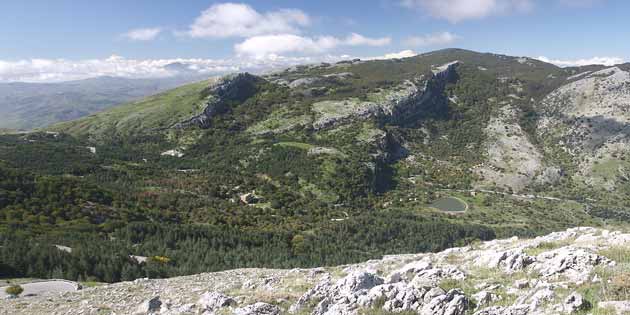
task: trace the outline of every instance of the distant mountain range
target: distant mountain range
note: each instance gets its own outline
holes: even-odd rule
[[[118,77],[101,77],[57,83],[25,83],[21,82],[7,83],[0,83],[0,129],[31,130],[47,126],[54,123],[76,119],[108,108],[112,106],[127,102],[147,96],[188,83],[204,79],[208,76],[195,73],[182,73],[174,77],[154,79],[133,79]]]

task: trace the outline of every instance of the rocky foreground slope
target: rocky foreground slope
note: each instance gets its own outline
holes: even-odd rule
[[[471,314],[485,315],[498,314],[522,315],[531,314],[628,314],[630,310],[630,234],[585,227],[571,229],[532,239],[513,238],[479,243],[434,253],[387,256],[380,260],[374,260],[359,264],[327,268],[282,270],[245,269],[158,280],[145,279],[86,289],[54,296],[27,297],[2,301],[0,308],[1,314],[330,314],[441,314],[448,315]]]

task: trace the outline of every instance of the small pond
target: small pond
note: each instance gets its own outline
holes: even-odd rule
[[[446,197],[437,200],[430,206],[446,212],[463,212],[467,210],[468,206],[464,201],[458,198],[454,197]]]

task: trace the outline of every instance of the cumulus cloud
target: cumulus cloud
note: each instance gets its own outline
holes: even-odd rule
[[[377,38],[369,38],[362,35],[355,33],[353,33],[345,39],[342,43],[347,45],[354,46],[385,46],[391,44],[391,38],[387,37]]]
[[[528,11],[533,7],[533,0],[402,0],[401,3],[404,6],[409,8],[420,9],[437,18],[445,19],[453,23],[471,19],[479,19],[494,15]]]
[[[115,55],[104,59],[73,60],[63,59],[35,59],[12,61],[0,60],[0,82],[59,82],[84,79],[103,76],[109,76],[129,78],[166,78],[184,73],[189,74],[201,74],[210,76],[243,71],[258,73],[296,65],[320,62],[334,62],[344,59],[351,59],[351,56],[339,56],[322,54],[318,56],[291,57],[278,55],[270,55],[263,59],[251,58],[205,59],[130,59]]]
[[[561,67],[582,66],[591,65],[601,65],[610,66],[620,64],[625,62],[623,58],[617,57],[594,57],[586,59],[566,60],[551,59],[543,56],[535,58],[541,61],[549,63],[554,64]]]
[[[371,38],[355,33],[351,33],[347,38],[341,38],[330,36],[309,37],[292,34],[268,35],[256,36],[248,38],[235,46],[236,53],[241,56],[252,56],[258,58],[265,58],[269,56],[286,53],[320,54],[341,46],[382,46],[390,44],[392,39],[388,37],[378,38]]]
[[[122,36],[132,40],[139,41],[147,41],[155,39],[162,31],[162,29],[160,28],[138,28],[140,29],[135,29],[131,30]]]
[[[372,57],[363,58],[363,59],[370,60],[381,60],[398,59],[412,57],[416,56],[419,54],[411,50],[403,50],[403,51],[392,53],[388,53],[382,56]]]
[[[453,43],[460,37],[456,35],[449,32],[440,32],[442,33],[437,33],[420,36],[415,36],[407,38],[403,42],[404,45],[412,47],[440,46],[448,45]]]
[[[201,13],[190,27],[186,34],[195,38],[214,38],[245,37],[274,34],[295,34],[300,32],[300,28],[310,25],[310,17],[302,11],[297,9],[283,9],[264,13],[260,13],[247,4],[235,3],[222,3],[213,5]]]
[[[13,61],[0,61],[0,82],[7,82],[17,81],[26,82],[56,82],[83,79],[102,76],[111,76],[131,78],[155,78],[168,77],[178,74],[167,66],[178,63],[200,73],[217,73],[235,71],[239,70],[239,65],[227,60],[195,59],[151,59],[145,60],[129,59],[114,55],[108,58],[102,59],[77,60],[57,59],[36,59]]]

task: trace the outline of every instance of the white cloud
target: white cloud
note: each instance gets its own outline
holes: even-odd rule
[[[125,37],[132,40],[141,41],[147,41],[155,39],[162,31],[162,29],[160,28],[139,28],[141,29],[136,29],[132,30],[122,35]]]
[[[623,63],[626,61],[622,58],[618,57],[594,57],[586,59],[569,60],[565,60],[551,59],[543,56],[535,58],[541,61],[549,63],[554,64],[561,67],[582,66],[591,65],[601,65],[610,66]]]
[[[246,37],[274,34],[295,34],[300,32],[300,28],[310,25],[310,19],[308,15],[302,11],[297,9],[285,9],[264,13],[260,13],[247,4],[235,3],[222,3],[213,5],[201,13],[190,27],[186,33],[190,36],[196,38],[213,38]]]
[[[108,58],[102,59],[77,60],[57,59],[36,59],[13,61],[0,61],[0,82],[11,82],[15,81],[28,82],[56,82],[83,79],[102,76],[111,76],[131,78],[153,78],[168,77],[178,74],[166,66],[176,63],[185,64],[189,69],[202,73],[215,73],[235,71],[239,70],[239,65],[227,60],[195,59],[155,59],[143,60],[129,59],[114,55]]]
[[[345,38],[339,38],[331,36],[308,37],[291,34],[269,35],[256,36],[249,38],[235,46],[236,53],[241,56],[252,56],[258,58],[266,58],[269,56],[286,53],[319,54],[329,51],[340,46],[382,46],[390,44],[392,39],[388,37],[378,38],[369,38],[359,34],[353,33]]]
[[[323,62],[334,62],[344,59],[352,59],[352,56],[339,56],[322,54],[317,56],[292,57],[277,55],[269,55],[262,59],[256,58],[202,59],[183,59],[179,58],[169,59],[130,59],[115,55],[102,59],[77,60],[57,59],[35,59],[12,61],[0,60],[0,82],[58,82],[83,79],[104,76],[109,76],[129,78],[166,78],[180,74],[182,69],[189,74],[199,73],[209,76],[246,71],[257,73],[296,65]]]
[[[415,36],[407,38],[403,42],[404,45],[412,47],[440,46],[452,44],[460,37],[456,35],[449,32],[440,32],[442,33],[437,33],[420,36]]]
[[[445,19],[453,23],[471,19],[481,19],[492,15],[507,14],[511,12],[522,12],[531,10],[533,6],[533,0],[401,0],[401,4],[406,7],[420,9],[427,12],[430,15],[437,18]]]
[[[419,54],[411,50],[404,50],[399,52],[393,53],[389,53],[382,56],[372,57],[363,58],[361,59],[370,60],[381,60],[398,59],[412,57],[416,56]]]
[[[385,46],[391,44],[391,38],[387,37],[379,38],[369,38],[362,35],[356,33],[352,33],[351,35],[347,37],[343,43],[347,45],[354,46]]]

